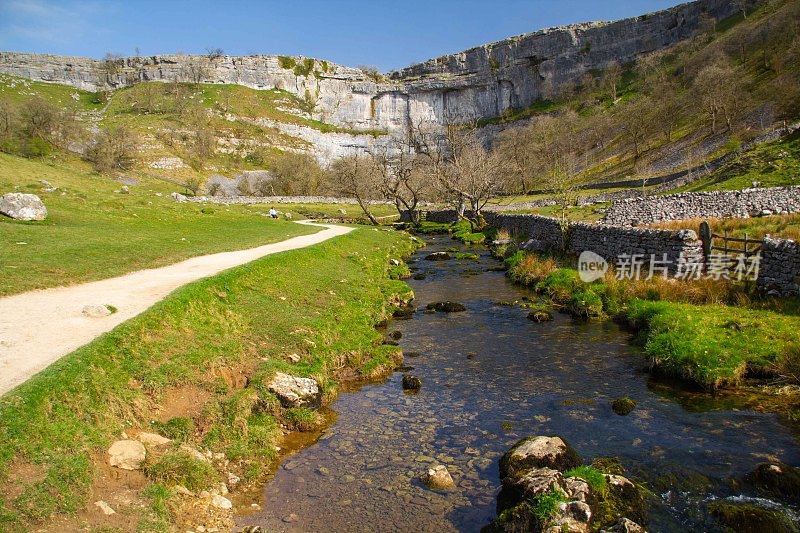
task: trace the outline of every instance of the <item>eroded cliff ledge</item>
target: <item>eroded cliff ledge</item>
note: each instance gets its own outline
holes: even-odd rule
[[[369,78],[360,70],[317,60],[294,58],[290,61],[305,68],[286,68],[287,59],[276,56],[207,57],[167,55],[118,59],[110,69],[106,62],[86,58],[7,52],[0,52],[0,72],[40,81],[66,84],[89,90],[124,87],[142,81],[194,81],[238,84],[257,89],[281,88],[314,103],[313,117],[342,127],[358,129],[382,129],[394,134],[405,131],[410,120],[444,122],[449,116],[461,119],[496,117],[507,109],[524,107],[547,95],[556,94],[588,72],[602,70],[612,62],[627,63],[640,55],[673,45],[696,34],[710,18],[722,20],[736,13],[739,8],[734,0],[701,0],[653,13],[609,23],[595,22],[548,29],[507,39],[427,61],[389,74],[385,81],[379,83]]]

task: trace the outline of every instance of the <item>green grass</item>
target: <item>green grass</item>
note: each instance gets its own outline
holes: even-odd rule
[[[201,460],[194,457],[187,452],[182,450],[168,451],[154,463],[145,467],[145,472],[149,479],[156,483],[166,485],[181,485],[193,491],[199,491],[211,487],[213,483],[218,482],[220,478],[218,473],[210,462]]]
[[[656,367],[662,371],[694,382],[709,388],[738,385],[749,371],[761,375],[775,374],[797,342],[797,332],[800,327],[800,317],[780,314],[775,312],[720,305],[697,306],[672,302],[654,302],[636,299],[630,302],[626,315],[630,323],[641,330],[640,336],[645,350]]]
[[[606,489],[606,481],[603,472],[591,466],[583,465],[564,472],[564,477],[577,477],[582,479],[588,483],[594,493],[603,494]]]
[[[800,185],[800,131],[784,139],[761,145],[741,154],[734,160],[718,169],[709,175],[683,187],[677,188],[669,192],[691,192],[721,190],[736,190],[751,187],[754,182],[760,182],[762,187]]]
[[[76,111],[93,111],[102,109],[103,105],[99,103],[98,94],[64,85],[39,82],[0,73],[0,98],[6,97],[16,102],[20,102],[33,96],[37,96],[59,107]]]
[[[38,194],[48,208],[49,218],[40,222],[21,222],[0,216],[0,296],[36,289],[106,278],[141,269],[167,265],[194,256],[257,246],[299,235],[314,233],[317,229],[282,220],[272,220],[260,215],[270,206],[251,208],[243,206],[213,206],[211,210],[199,204],[179,204],[170,199],[168,191],[177,189],[173,185],[152,180],[130,187],[130,194],[114,193],[122,186],[117,182],[93,173],[80,164],[61,161],[31,160],[0,153],[0,192],[16,191]],[[42,178],[58,189],[53,192],[42,192]]]
[[[107,445],[127,427],[150,429],[168,392],[192,385],[206,391],[209,398],[195,422],[206,429],[202,437],[188,436],[190,445],[225,453],[231,462],[227,468],[246,479],[260,475],[275,456],[274,446],[281,432],[272,410],[281,408],[265,385],[276,370],[317,378],[328,400],[336,393],[335,376],[345,368],[358,369],[378,357],[388,371],[396,362],[397,347],[381,346],[382,336],[373,326],[392,312],[393,303],[409,297],[406,284],[388,279],[389,259],[409,254],[413,243],[401,233],[365,228],[313,247],[274,255],[181,288],[148,311],[66,357],[0,399],[0,494],[21,494],[0,502],[0,530],[25,531],[51,514],[70,514],[84,506],[95,469],[91,457],[102,457]],[[151,481],[172,483],[180,479],[202,485],[206,476],[192,464],[183,469],[177,457],[150,470]],[[225,381],[226,369],[240,369],[250,378],[244,388]],[[19,479],[14,474],[19,464],[28,464],[42,473],[41,478]],[[301,362],[294,364],[284,359],[287,353],[302,354]],[[154,510],[148,520],[159,520]],[[153,501],[163,503],[163,494]]]

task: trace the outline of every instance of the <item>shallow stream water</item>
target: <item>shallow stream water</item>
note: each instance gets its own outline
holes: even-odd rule
[[[399,371],[385,382],[342,393],[332,406],[338,417],[316,443],[287,458],[264,489],[262,511],[239,518],[237,525],[261,525],[266,531],[477,531],[495,516],[499,456],[521,437],[532,435],[561,435],[588,461],[597,456],[618,456],[629,477],[652,490],[649,531],[714,531],[716,526],[703,510],[704,503],[712,499],[755,496],[736,481],[766,459],[800,464],[796,429],[783,423],[776,415],[754,412],[736,397],[717,397],[653,380],[645,371],[646,357],[629,343],[630,335],[611,322],[577,322],[562,314],[549,323],[537,324],[527,320],[527,310],[499,304],[534,295],[510,283],[482,247],[468,250],[482,254],[479,260],[424,261],[426,254],[455,247],[466,250],[446,236],[437,236],[410,260],[411,268],[427,277],[409,281],[416,295],[414,318],[390,322],[389,331],[399,330],[406,363],[424,383],[417,394],[403,393]],[[446,494],[428,490],[418,479],[430,464],[445,464],[456,481],[457,490]],[[426,303],[445,300],[464,303],[466,313],[424,313]],[[628,416],[614,415],[609,402],[623,394],[635,399],[638,407]]]

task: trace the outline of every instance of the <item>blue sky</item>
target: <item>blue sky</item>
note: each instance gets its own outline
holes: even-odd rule
[[[133,56],[138,48],[142,55],[179,52],[202,53],[208,48],[221,48],[228,54],[276,54],[313,56],[348,65],[373,65],[384,71],[510,36],[556,25],[591,20],[613,20],[657,10],[679,3],[675,0],[636,0],[614,1],[590,0],[296,0],[187,1],[11,0],[0,0],[0,50],[102,57],[107,52]]]

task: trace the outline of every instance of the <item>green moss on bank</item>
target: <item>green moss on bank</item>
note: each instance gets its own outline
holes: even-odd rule
[[[171,392],[191,387],[204,408],[189,416],[202,433],[185,422],[163,421],[161,428],[173,428],[172,436],[185,439],[192,446],[225,454],[231,462],[228,468],[245,479],[259,475],[275,456],[275,444],[281,433],[273,411],[281,408],[265,385],[276,371],[317,378],[327,399],[334,397],[336,376],[346,368],[359,369],[377,356],[388,362],[387,349],[374,325],[390,314],[394,303],[410,296],[406,284],[388,279],[389,258],[409,254],[413,243],[401,233],[358,228],[352,233],[313,247],[274,255],[181,288],[153,308],[64,358],[0,399],[0,530],[26,531],[53,514],[70,515],[84,507],[95,472],[94,457],[104,460],[106,447],[128,427],[148,429]],[[207,472],[181,466],[184,457],[172,457],[149,468],[150,480],[166,487],[177,480],[204,486]],[[158,492],[146,521],[163,522],[163,490]],[[19,477],[22,466],[40,472],[41,476]],[[288,418],[309,421],[305,413],[293,412]],[[300,362],[291,363],[286,354],[300,354]]]
[[[749,296],[743,287],[703,280],[699,282],[675,282],[658,278],[646,281],[619,281],[611,275],[592,283],[583,283],[574,268],[559,267],[556,260],[518,251],[505,258],[509,276],[515,281],[531,287],[576,318],[610,317],[626,322],[638,332],[637,338],[650,358],[652,367],[657,371],[693,382],[709,389],[739,385],[746,376],[780,376],[793,381],[800,375],[800,349],[796,333],[800,327],[800,317],[791,302],[778,306],[771,301],[748,300]]]

